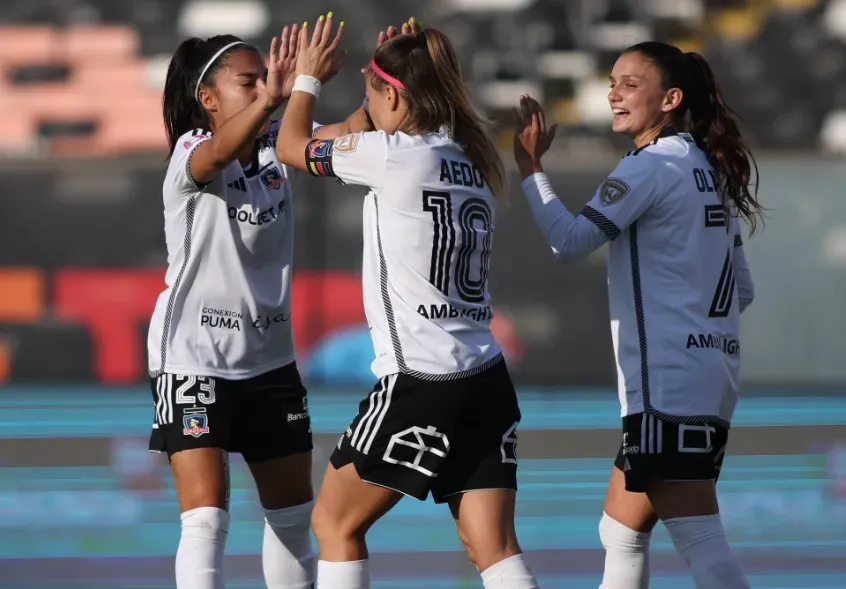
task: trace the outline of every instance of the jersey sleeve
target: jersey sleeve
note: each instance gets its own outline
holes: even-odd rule
[[[646,152],[635,155],[631,155],[624,158],[598,189],[592,199],[584,208],[581,214],[597,226],[612,242],[616,238],[642,215],[652,205],[659,193],[659,179],[661,170],[656,168],[654,159]]]
[[[206,185],[197,183],[191,174],[190,165],[191,159],[198,146],[212,138],[212,132],[200,129],[196,129],[181,136],[177,141],[169,163],[166,178],[166,190],[179,195],[190,195],[202,189]]]
[[[317,139],[310,142],[305,150],[306,165],[310,174],[316,176],[334,177],[346,184],[355,184],[375,188],[380,187],[383,182],[388,150],[388,135],[381,131],[363,132],[339,137],[333,140],[325,139]]]

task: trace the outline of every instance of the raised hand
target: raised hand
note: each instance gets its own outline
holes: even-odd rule
[[[394,26],[390,26],[384,31],[380,31],[377,43],[377,47],[386,41],[400,34],[406,35],[409,34],[417,34],[421,29],[419,22],[412,16],[408,21],[402,24],[399,30]]]
[[[292,65],[296,60],[296,43],[293,49],[293,57],[291,53],[292,40],[297,41],[297,25],[293,27],[294,32],[293,36],[288,26],[283,28],[281,40],[274,36],[271,42],[268,63],[268,71],[264,89],[266,99],[270,108],[277,107],[290,97],[294,79]]]
[[[344,54],[338,50],[345,25],[342,21],[333,36],[333,13],[329,12],[327,16],[321,15],[318,19],[313,32],[309,35],[310,30],[306,22],[299,33],[299,43],[296,64],[296,73],[312,76],[325,83],[337,74],[344,62]]]
[[[281,39],[277,46],[278,50],[276,54],[271,53],[268,68],[268,75],[273,67],[276,74],[281,78],[283,100],[288,99],[293,91],[293,87],[296,77],[296,65],[299,42],[299,26],[295,24],[291,27],[285,26],[282,31],[281,35]]]
[[[547,128],[543,109],[535,99],[527,95],[522,95],[520,101],[520,106],[514,109],[517,124],[514,139],[514,157],[519,165],[528,165],[539,164],[541,157],[549,150],[557,130],[557,124]]]

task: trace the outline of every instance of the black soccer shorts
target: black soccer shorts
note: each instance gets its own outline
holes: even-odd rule
[[[257,462],[313,450],[311,425],[306,390],[303,385],[296,364],[291,364],[247,380],[233,380],[189,375],[163,374],[150,380],[155,408],[155,417],[149,445],[150,451],[167,453],[169,458],[178,451],[197,448],[218,447],[230,452],[241,453],[247,462]]]
[[[724,459],[728,437],[728,429],[718,425],[705,424],[671,423],[648,413],[636,413],[623,418],[623,440],[614,465],[624,472],[626,489],[631,492],[645,493],[650,481],[656,479],[666,482],[680,482],[718,480]]]
[[[331,457],[331,463],[337,469],[353,462],[362,480],[424,501],[431,492],[436,503],[444,503],[451,496],[472,490],[493,489],[517,490],[517,427],[521,418],[516,393],[504,361],[479,374],[456,380],[436,382],[422,380],[405,374],[395,374],[383,377],[359,406],[359,412],[343,435]]]

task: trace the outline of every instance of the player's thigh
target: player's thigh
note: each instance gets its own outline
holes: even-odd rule
[[[360,403],[358,412],[340,440],[330,459],[332,466],[339,471],[351,463],[360,479],[365,482],[422,500],[426,499],[450,452],[456,419],[455,397],[449,396],[447,383],[432,383],[401,374],[394,374],[382,378],[367,397]]]
[[[185,512],[201,507],[215,507],[229,511],[229,465],[227,452],[219,448],[198,448],[180,451],[171,456],[171,467],[181,512]]]
[[[516,491],[503,489],[473,490],[450,497],[448,502],[459,536],[467,551],[469,558],[481,571],[498,562],[521,552],[514,525],[515,517]]]
[[[627,491],[625,485],[625,474],[615,463],[610,477],[604,503],[604,512],[610,517],[630,529],[643,533],[649,533],[658,521],[658,517],[647,494]]]
[[[203,506],[226,507],[228,495],[228,454],[231,438],[232,411],[229,381],[190,375],[163,374],[151,380],[154,405],[154,423],[149,446],[151,451],[166,453],[170,460],[180,504],[183,511]]]
[[[628,491],[645,494],[660,519],[719,514],[716,487],[725,453],[728,436],[727,428],[712,424],[678,423],[647,414],[639,414],[624,418],[624,428],[629,434],[624,440],[623,450],[625,486]]]
[[[398,503],[404,496],[397,491],[363,481],[356,471],[355,465],[351,463],[337,469],[330,463],[327,467],[312,514],[312,528],[321,548],[322,553],[335,542],[345,542],[351,539],[362,540],[370,527]]]
[[[307,502],[313,498],[311,451],[313,447],[311,425],[306,392],[295,363],[239,383],[238,390],[233,402],[234,407],[232,449],[241,453],[248,465],[255,481],[262,506],[267,509],[279,509]]]
[[[256,484],[260,502],[263,508],[272,510],[286,508],[305,503],[313,499],[312,474],[312,452],[304,452],[267,460],[247,462]]]

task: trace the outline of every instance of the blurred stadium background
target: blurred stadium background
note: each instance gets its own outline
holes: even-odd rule
[[[170,53],[183,37],[235,33],[264,48],[284,24],[309,20],[331,9],[347,22],[348,66],[325,90],[318,112],[321,122],[340,120],[361,103],[363,88],[358,68],[368,60],[379,30],[411,16],[447,32],[457,46],[478,102],[501,123],[502,147],[509,149],[509,110],[523,91],[539,97],[562,126],[548,166],[560,195],[579,208],[628,146],[610,134],[606,79],[615,57],[624,46],[654,37],[705,54],[717,72],[729,101],[743,117],[761,169],[761,199],[770,209],[766,231],[746,241],[758,297],[743,319],[744,392],[720,489],[726,527],[756,587],[846,588],[846,315],[841,308],[846,292],[846,75],[846,0],[364,0],[285,2],[266,0],[3,0],[0,10],[0,576],[0,587],[15,589],[122,589],[172,586],[172,558],[178,539],[178,513],[167,466],[145,452],[151,413],[145,379],[145,334],[154,299],[161,289],[165,256],[160,200],[164,147],[159,98]],[[516,191],[510,208],[500,210],[491,276],[497,334],[505,347],[523,402],[518,530],[544,587],[596,588],[603,558],[596,531],[605,482],[619,438],[602,253],[568,266],[555,266]],[[294,325],[303,371],[308,381],[316,441],[316,484],[328,454],[373,379],[368,369],[372,350],[364,319],[359,285],[361,192],[321,180],[298,178]],[[465,561],[447,514],[433,505],[405,501],[371,534],[378,587],[477,587],[479,577]],[[231,588],[260,587],[260,509],[242,463],[235,461],[227,571]],[[653,567],[657,589],[693,587],[662,529],[656,532]]]

